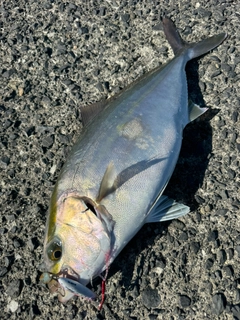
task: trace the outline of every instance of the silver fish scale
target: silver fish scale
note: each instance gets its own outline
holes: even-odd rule
[[[181,145],[183,128],[189,121],[187,103],[187,87],[185,69],[186,59],[183,55],[174,59],[162,69],[154,72],[151,77],[143,80],[128,90],[116,100],[93,122],[89,125],[76,145],[64,167],[59,180],[59,191],[65,190],[71,176],[71,187],[84,195],[96,199],[101,181],[105,171],[110,162],[113,162],[117,179],[121,180],[116,191],[105,198],[101,202],[118,223],[115,228],[117,249],[116,254],[133,235],[132,225],[137,225],[136,232],[143,226],[146,214],[160,192],[162,192],[172,173],[179,155]]]

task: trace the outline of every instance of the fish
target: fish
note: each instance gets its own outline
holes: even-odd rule
[[[174,58],[166,64],[151,71],[113,98],[84,107],[81,111],[84,128],[78,140],[72,149],[62,169],[52,194],[47,219],[43,253],[44,271],[40,280],[46,284],[52,293],[57,293],[60,301],[65,303],[75,295],[91,300],[96,298],[96,294],[86,286],[97,276],[102,277],[102,297],[99,305],[101,309],[104,299],[105,284],[110,265],[135,234],[147,223],[166,221],[182,217],[191,211],[187,205],[179,203],[163,194],[176,165],[180,152],[184,126],[206,112],[207,108],[202,108],[188,100],[187,82],[185,69],[187,62],[208,52],[222,43],[227,35],[222,33],[196,43],[187,43],[182,39],[171,18],[163,17],[162,22],[164,33],[174,53]]]

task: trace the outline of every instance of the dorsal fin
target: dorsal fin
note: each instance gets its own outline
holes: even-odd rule
[[[102,100],[98,102],[86,106],[81,108],[81,113],[82,121],[84,126],[86,125],[102,111],[103,111],[109,102],[109,99],[105,99],[107,100]]]

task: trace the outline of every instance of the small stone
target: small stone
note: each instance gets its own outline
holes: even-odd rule
[[[88,27],[82,27],[81,30],[81,34],[88,34],[89,32],[89,31]]]
[[[227,256],[225,250],[220,250],[218,253],[218,257],[219,263],[223,265],[227,259]]]
[[[224,295],[222,293],[218,293],[213,296],[212,303],[212,312],[217,315],[219,316],[223,311],[225,308],[226,303],[226,299]]]
[[[0,270],[0,277],[3,277],[8,271],[6,267],[1,267]]]
[[[149,316],[149,320],[154,320],[158,318],[158,315],[150,314]]]
[[[217,70],[215,71],[211,74],[211,78],[217,77],[217,76],[221,74],[221,70]]]
[[[200,248],[200,243],[198,242],[192,242],[190,245],[191,248],[195,255],[196,254],[197,254]]]
[[[156,267],[160,267],[158,268],[163,269],[166,267],[166,262],[164,258],[160,258],[156,263]]]
[[[239,259],[240,257],[240,245],[238,245],[235,247],[238,254]]]
[[[5,228],[0,228],[0,235],[2,235],[6,233],[7,233],[7,229]]]
[[[237,302],[240,301],[240,289],[236,289],[235,295],[235,299]]]
[[[182,232],[179,236],[179,238],[177,239],[185,241],[188,240],[188,236],[186,232]]]
[[[191,302],[191,299],[186,295],[180,295],[180,304],[182,308],[186,308],[186,307],[190,306]]]
[[[207,259],[206,264],[205,266],[207,270],[211,269],[214,263],[215,262],[211,259]]]
[[[185,228],[185,224],[181,221],[176,219],[177,220],[173,220],[171,223],[171,226],[174,228],[182,230]]]
[[[227,209],[221,209],[217,211],[217,214],[223,216],[225,216],[228,211]]]
[[[21,96],[24,94],[24,88],[20,87],[18,89],[18,95]]]
[[[77,9],[77,6],[75,4],[71,3],[68,4],[68,9],[69,11],[73,11]]]
[[[67,50],[67,48],[65,44],[61,43],[59,43],[57,47],[57,51],[58,55],[66,54]]]
[[[42,147],[49,148],[53,145],[54,141],[54,139],[52,135],[50,136],[46,136],[42,141]]]
[[[234,179],[236,175],[236,172],[233,170],[229,168],[228,171],[228,175],[230,179]]]
[[[27,127],[29,128],[25,129],[26,134],[29,136],[31,136],[35,131],[35,127],[34,126],[30,126],[32,127]]]
[[[14,248],[16,248],[17,250],[17,248],[21,247],[21,241],[18,240],[20,239],[15,238],[13,241]]]
[[[208,237],[208,241],[215,241],[218,237],[218,231],[216,230],[214,230],[210,232]]]
[[[222,274],[220,270],[217,270],[215,273],[215,277],[218,279],[222,279]]]
[[[42,105],[46,108],[47,108],[51,105],[51,101],[49,97],[45,96],[43,96],[41,100]]]
[[[219,193],[219,194],[223,200],[227,200],[229,197],[228,191],[226,190],[221,190]]]
[[[212,294],[213,288],[213,286],[211,282],[207,282],[209,283],[206,283],[203,290],[209,293],[210,294]]]
[[[231,265],[229,265],[223,268],[223,269],[226,274],[228,277],[232,277],[234,275],[234,271]]]
[[[52,9],[52,4],[48,2],[47,1],[44,5],[45,8],[48,9]]]
[[[240,305],[238,304],[239,305],[234,305],[231,309],[232,312],[234,316],[234,320],[239,320],[240,318]]]
[[[233,259],[234,255],[234,249],[233,248],[229,248],[227,251],[228,257],[229,260]]]
[[[5,267],[8,268],[12,266],[10,265],[13,265],[15,259],[13,254],[12,256],[6,256],[4,260],[5,260]]]
[[[163,29],[162,23],[159,23],[154,26],[151,28],[155,31],[158,31]]]
[[[8,128],[12,125],[12,121],[8,119],[6,120],[5,121],[2,126],[4,128],[2,129],[7,129]]]
[[[8,166],[10,162],[10,158],[7,156],[2,156],[1,159],[1,161],[7,165]]]
[[[161,302],[161,300],[160,295],[159,295],[157,290],[155,289],[150,288],[152,287],[148,287],[141,293],[142,297],[142,301],[144,305],[148,308],[154,308],[158,307]]]
[[[201,197],[199,195],[195,195],[195,200],[200,204],[201,204],[205,203],[205,200]]]
[[[13,313],[17,311],[18,307],[18,302],[17,302],[13,300],[7,305],[7,308]]]
[[[100,17],[101,16],[105,16],[106,12],[106,8],[104,7],[100,7],[99,12]]]
[[[10,283],[7,288],[6,290],[6,294],[13,298],[16,298],[20,295],[21,291],[21,284],[20,280],[15,280],[11,282]]]
[[[128,22],[130,18],[130,15],[128,14],[121,14],[121,20],[124,22]]]
[[[232,115],[232,119],[235,124],[238,120],[238,112],[237,111],[233,111]]]

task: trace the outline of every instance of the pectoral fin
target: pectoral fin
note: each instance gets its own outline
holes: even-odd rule
[[[185,215],[190,212],[190,208],[187,206],[179,203],[172,199],[167,197],[168,196],[161,196],[156,204],[152,209],[146,219],[146,223],[159,222],[175,219]]]
[[[115,174],[114,166],[113,162],[110,162],[105,172],[101,182],[98,195],[96,201],[99,202],[105,197],[111,193],[116,190],[115,184],[116,172]]]

